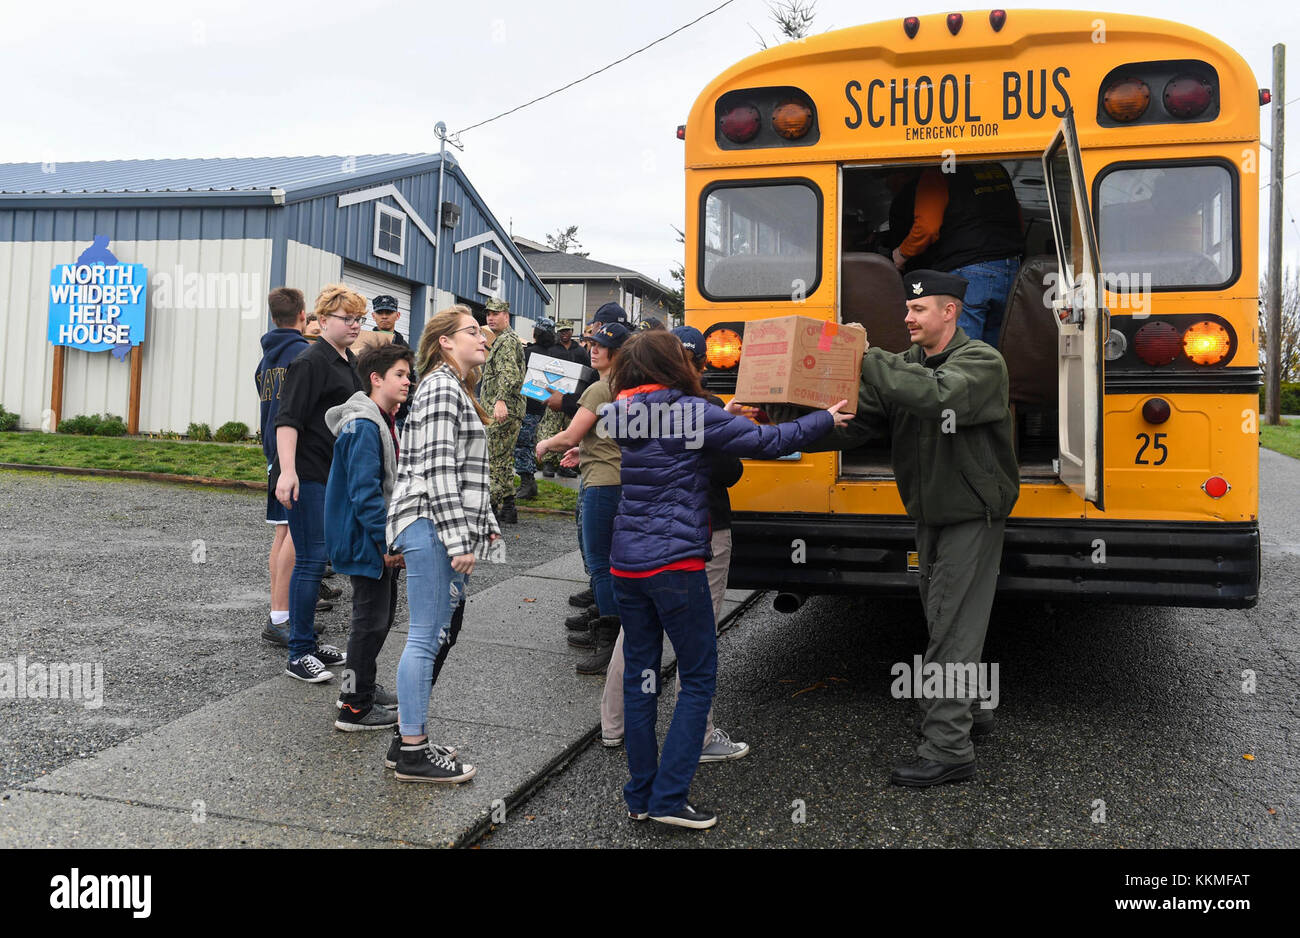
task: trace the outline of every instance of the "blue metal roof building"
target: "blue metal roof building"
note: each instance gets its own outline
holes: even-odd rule
[[[454,159],[433,154],[376,155],[0,164],[0,277],[12,285],[0,294],[1,404],[20,413],[23,426],[40,426],[50,397],[52,348],[44,340],[50,268],[74,261],[96,236],[106,236],[118,261],[146,264],[150,280],[141,429],[184,431],[190,421],[217,425],[233,418],[255,426],[258,405],[250,377],[260,355],[259,335],[267,327],[266,292],[282,284],[304,290],[309,311],[321,286],[342,280],[353,284],[370,299],[380,291],[397,296],[404,312],[398,326],[414,343],[429,312],[461,300],[478,310],[493,295],[509,300],[514,315],[536,320],[550,301],[547,290]],[[124,377],[108,356],[70,350],[63,414],[123,411]]]

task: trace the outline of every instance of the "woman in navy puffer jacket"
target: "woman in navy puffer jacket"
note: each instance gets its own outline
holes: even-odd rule
[[[738,456],[773,458],[796,451],[846,423],[850,415],[838,413],[844,402],[779,425],[759,426],[740,415],[734,402],[724,409],[705,401],[697,372],[686,363],[679,340],[667,331],[648,331],[627,339],[610,375],[615,401],[603,409],[602,426],[620,444],[622,494],[614,526],[610,564],[624,632],[624,689],[625,737],[630,777],[624,791],[630,817],[700,829],[714,826],[716,814],[692,807],[687,801],[716,681],[716,635],[712,604],[704,567],[710,555],[709,464],[706,450],[720,450]],[[663,634],[667,632],[676,653],[681,688],[660,761],[655,730]]]

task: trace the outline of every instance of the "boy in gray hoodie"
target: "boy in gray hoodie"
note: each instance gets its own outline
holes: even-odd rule
[[[346,731],[377,730],[397,724],[396,695],[376,683],[376,660],[394,620],[402,556],[387,554],[385,530],[389,503],[394,486],[399,445],[394,422],[395,413],[409,395],[414,360],[410,348],[392,343],[368,349],[358,358],[357,370],[369,392],[359,391],[343,403],[325,411],[325,424],[336,439],[325,495],[325,527],[327,552],[336,571],[350,576],[353,589],[353,609],[336,728]]]

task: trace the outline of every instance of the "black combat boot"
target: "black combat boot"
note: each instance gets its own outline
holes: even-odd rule
[[[576,664],[576,671],[580,674],[597,674],[604,673],[612,657],[620,626],[619,616],[601,616],[593,625],[595,644],[594,652],[590,657],[583,659]]]
[[[590,588],[588,588],[570,596],[568,600],[569,605],[579,608],[584,608],[595,603],[594,591]]]
[[[508,496],[503,500],[500,511],[497,514],[498,521],[503,524],[517,524],[518,520],[514,496]]]
[[[521,483],[514,497],[517,500],[527,500],[538,496],[538,489],[533,473],[520,473]]]
[[[599,615],[598,608],[594,604],[589,606],[581,612],[572,616],[566,618],[565,623],[567,629],[577,631],[581,631],[589,629],[594,621]]]

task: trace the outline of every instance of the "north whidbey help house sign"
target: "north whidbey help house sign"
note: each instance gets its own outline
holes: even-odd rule
[[[55,266],[51,271],[49,297],[48,340],[53,344],[94,352],[140,345],[144,339],[147,293],[147,270],[143,264],[76,263]]]

